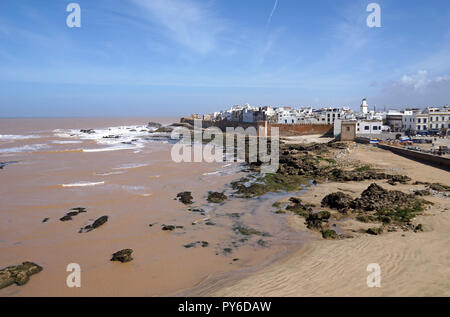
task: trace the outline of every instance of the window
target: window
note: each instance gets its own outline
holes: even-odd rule
[[[374,125],[373,130],[378,130],[378,128],[379,127],[375,126]]]
[[[421,123],[421,119],[419,117],[418,122],[419,123]]]
[[[365,130],[369,130],[371,128],[369,126],[365,126],[364,129]]]
[[[351,131],[350,130],[350,127],[346,127],[347,132]]]

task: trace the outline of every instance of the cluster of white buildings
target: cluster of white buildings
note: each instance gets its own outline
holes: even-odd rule
[[[429,107],[423,110],[417,109],[413,109],[405,111],[406,113],[402,117],[402,131],[412,133],[435,132],[450,129],[450,108],[447,106],[441,108],[435,107]]]
[[[423,109],[408,109],[401,111],[392,110],[386,111],[381,111],[371,110],[366,99],[363,99],[359,112],[352,111],[349,107],[335,108],[331,107],[327,108],[314,109],[313,107],[294,108],[290,107],[274,107],[270,106],[258,107],[251,106],[248,104],[242,106],[238,105],[226,110],[203,116],[203,120],[212,120],[251,123],[261,121],[267,121],[271,123],[286,124],[325,124],[334,125],[335,134],[340,131],[341,123],[350,121],[356,123],[356,134],[365,135],[379,134],[383,132],[403,132],[411,134],[426,132],[435,132],[445,129],[450,129],[450,108],[446,106],[440,108],[430,107]]]

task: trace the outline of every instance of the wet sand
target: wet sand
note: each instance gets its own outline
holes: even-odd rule
[[[164,296],[186,292],[196,286],[226,281],[239,272],[252,272],[272,262],[307,241],[308,234],[298,232],[270,210],[273,202],[279,199],[279,194],[259,200],[230,200],[221,205],[208,204],[206,197],[209,190],[230,192],[227,184],[243,176],[238,164],[220,163],[174,163],[170,157],[170,143],[153,141],[140,141],[126,149],[117,150],[116,144],[103,143],[109,140],[84,139],[70,134],[67,130],[107,128],[122,125],[143,125],[146,121],[131,119],[31,119],[0,120],[0,161],[18,161],[0,170],[2,203],[0,209],[0,268],[28,261],[36,262],[45,269],[32,277],[24,287],[14,285],[0,290],[0,296]],[[78,263],[82,269],[81,288],[68,288],[66,266],[71,263]],[[270,234],[266,237],[237,235],[231,228],[236,224],[242,224]],[[109,261],[113,252],[126,248],[133,248],[133,261],[125,264]],[[109,222],[89,233],[78,233],[79,229],[104,215],[109,216]],[[194,197],[194,205],[186,206],[174,199],[177,193],[188,190]],[[86,207],[88,212],[74,216],[72,221],[63,222],[59,220],[73,207]],[[186,244],[198,241],[208,241],[208,247],[184,248]],[[172,232],[161,231],[162,224],[184,226]],[[205,215],[189,211],[189,207],[205,208]],[[112,151],[88,152],[82,150],[108,149],[116,149]],[[206,225],[209,218],[215,225]],[[161,121],[159,117],[147,121]],[[166,124],[177,120],[167,119]],[[49,218],[48,222],[42,223],[44,218]],[[223,252],[230,247],[231,253]]]
[[[419,233],[398,231],[377,236],[355,233],[353,239],[330,241],[321,239],[319,233],[310,232],[313,240],[283,260],[239,281],[214,289],[209,289],[207,293],[216,296],[450,296],[450,235],[448,234],[450,226],[450,202],[448,198],[432,197],[424,197],[436,204],[413,221],[424,225],[424,232]],[[358,160],[364,163],[391,170],[410,176],[414,181],[437,182],[449,185],[449,173],[396,155],[390,152],[366,146],[360,146],[341,159]],[[301,200],[319,205],[322,198],[331,192],[344,191],[356,198],[372,182],[320,184],[303,195]],[[368,288],[366,281],[369,274],[366,270],[369,263],[378,263],[381,268],[381,288]],[[402,185],[392,186],[383,181],[376,182],[387,189],[407,192],[413,188],[417,189],[422,186]],[[367,225],[349,219],[341,224],[344,230],[358,229]],[[306,230],[303,219],[291,214],[290,221],[292,227]]]
[[[143,125],[146,121],[175,122],[176,118],[156,119],[32,119],[0,120],[0,162],[14,162],[0,170],[2,203],[0,209],[0,268],[30,260],[44,267],[43,271],[34,275],[25,286],[13,286],[0,290],[1,296],[274,296],[450,296],[450,259],[449,246],[450,206],[447,198],[426,197],[436,205],[414,221],[424,224],[424,233],[401,232],[387,233],[377,237],[356,233],[354,239],[325,242],[318,233],[306,229],[302,218],[289,214],[275,214],[272,204],[281,199],[300,195],[304,201],[319,205],[324,195],[340,190],[357,197],[371,182],[330,183],[319,185],[302,192],[270,194],[258,199],[231,199],[220,205],[209,204],[206,200],[208,190],[231,192],[228,184],[244,175],[237,164],[174,163],[170,157],[170,142],[144,139],[147,132],[136,131],[136,140],[124,148],[113,139],[97,139],[72,133],[78,129],[97,129],[109,127]],[[448,185],[448,172],[418,163],[385,151],[366,146],[360,146],[338,159],[361,162],[409,176],[415,181],[439,182]],[[382,288],[368,289],[366,267],[370,263],[379,263],[382,270]],[[71,263],[79,263],[82,270],[82,288],[68,288],[66,266]],[[112,253],[125,248],[134,249],[133,261],[125,264],[109,261]],[[110,217],[106,224],[88,233],[77,233],[80,229],[104,214]],[[175,200],[176,194],[185,190],[192,191],[195,205],[186,206]],[[233,231],[234,225],[244,225],[269,234],[244,236]],[[75,216],[72,221],[64,222],[58,220],[74,207],[86,207],[88,212]],[[345,220],[339,226],[344,230],[360,229],[364,224]],[[403,185],[391,186],[380,180],[382,187],[407,191],[421,186]],[[127,142],[135,138],[129,127],[124,129],[113,128],[111,133],[125,133]],[[187,243],[207,240],[208,247],[184,248]],[[171,232],[161,231],[162,224],[184,227]],[[190,206],[205,209],[205,215],[189,211]],[[209,220],[216,225],[205,224]]]

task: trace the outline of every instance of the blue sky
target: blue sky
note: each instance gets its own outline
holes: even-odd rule
[[[381,7],[382,28],[369,28],[366,24],[368,4],[375,1],[349,0],[118,0],[2,0],[0,6],[0,116],[156,116],[211,112],[234,104],[312,106],[349,106],[356,109],[364,96],[370,104],[379,107],[398,108],[407,106],[446,105],[450,101],[450,0],[377,0]],[[68,28],[66,6],[73,1],[81,6],[81,28]]]

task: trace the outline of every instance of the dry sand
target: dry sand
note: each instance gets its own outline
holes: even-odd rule
[[[311,233],[315,239],[285,259],[242,280],[208,293],[215,296],[450,296],[450,203],[449,198],[425,197],[436,204],[414,222],[423,224],[424,232],[418,233],[398,231],[377,236],[355,233],[353,239],[329,241],[322,240],[319,233]],[[366,146],[359,146],[345,156],[350,159],[397,171],[409,176],[415,181],[440,182],[449,186],[449,173],[396,155],[390,152]],[[345,191],[356,198],[371,182],[357,183],[343,183],[321,184],[301,197],[304,201],[318,204],[325,195],[338,190]],[[381,288],[368,288],[366,281],[368,275],[367,266],[371,263],[378,263],[381,268]],[[380,180],[380,185],[387,189],[398,189],[406,192],[413,188],[420,188],[420,186],[404,185],[391,186]],[[293,227],[304,228],[303,219],[292,215],[290,220]],[[365,226],[352,220],[343,223],[344,230]]]

